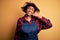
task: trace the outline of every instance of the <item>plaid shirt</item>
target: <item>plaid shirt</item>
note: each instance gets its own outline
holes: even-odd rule
[[[14,40],[19,40],[20,38],[19,33],[22,26],[23,22],[26,22],[30,24],[32,20],[36,20],[35,21],[39,27],[38,31],[39,30],[40,31],[44,29],[48,29],[48,28],[52,27],[52,25],[49,19],[48,19],[44,17],[41,18],[37,17],[32,17],[31,21],[29,23],[27,20],[26,21],[24,17],[25,17],[24,15],[23,17],[19,18],[17,24],[17,26],[15,34]]]

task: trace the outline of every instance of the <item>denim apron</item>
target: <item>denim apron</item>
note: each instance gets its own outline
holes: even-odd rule
[[[23,22],[20,34],[21,34],[20,37],[21,35],[20,39],[21,38],[20,40],[38,40],[38,35],[37,37],[38,31],[38,27],[35,21],[36,20],[32,20],[32,22],[33,23],[29,24],[25,21],[26,22]]]

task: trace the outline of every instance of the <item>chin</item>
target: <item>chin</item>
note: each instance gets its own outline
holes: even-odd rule
[[[28,16],[32,16],[30,15],[28,14]]]

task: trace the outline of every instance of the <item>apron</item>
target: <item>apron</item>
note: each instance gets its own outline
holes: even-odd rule
[[[28,22],[23,22],[20,34],[21,38],[20,36],[20,40],[38,40],[38,35],[37,37],[38,31],[38,27],[35,21],[36,20],[32,20],[32,23],[30,24],[26,23]]]

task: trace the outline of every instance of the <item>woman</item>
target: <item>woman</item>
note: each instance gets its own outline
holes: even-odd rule
[[[26,5],[22,7],[23,12],[27,13],[22,17],[18,19],[16,31],[15,35],[14,40],[38,40],[38,36],[37,35],[41,30],[51,28],[52,26],[51,22],[50,21],[50,20],[40,15],[39,14],[40,10],[37,8],[35,4],[30,2],[26,2]]]

